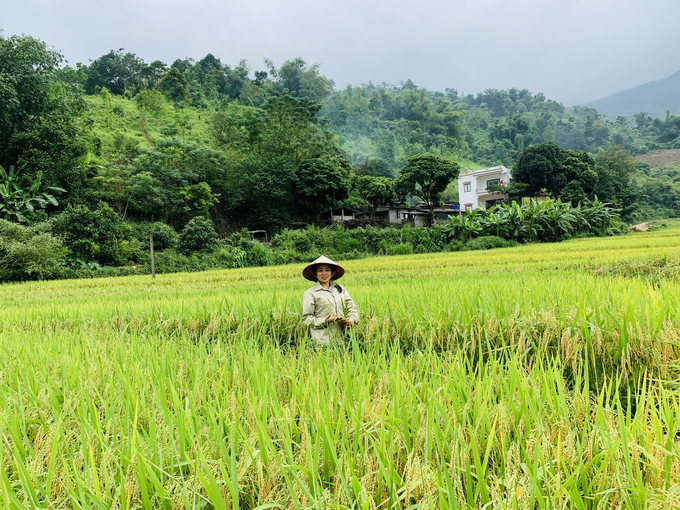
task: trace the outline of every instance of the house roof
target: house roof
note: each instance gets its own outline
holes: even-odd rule
[[[490,174],[500,172],[498,171],[505,172],[509,172],[509,169],[502,165],[499,166],[475,170],[471,170],[467,168],[465,168],[458,178],[459,179],[466,177],[470,177],[474,176]]]
[[[338,211],[338,215],[344,208],[345,213],[355,213],[360,212],[352,208],[348,207],[337,207],[332,209],[328,212],[335,213],[335,211]]]

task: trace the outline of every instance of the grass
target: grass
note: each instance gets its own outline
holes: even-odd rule
[[[120,96],[111,95],[111,105],[107,105],[101,95],[85,96],[89,109],[89,115],[92,120],[92,138],[99,138],[102,142],[102,146],[105,153],[113,150],[115,134],[121,134],[139,143],[139,147],[151,148],[142,129],[142,119],[139,109],[134,101]],[[201,110],[189,107],[176,111],[169,102],[165,102],[160,112],[156,115],[147,112],[143,113],[144,121],[144,129],[153,143],[166,136],[172,136],[184,141],[202,144],[210,144],[211,140],[208,127],[208,123],[212,114],[209,110]],[[171,129],[168,135],[163,134],[163,129]]]
[[[315,352],[300,324],[301,295],[308,285],[300,276],[302,266],[276,267],[111,279],[13,284],[0,287],[0,459],[0,496],[4,508],[594,508],[667,508],[680,506],[680,398],[678,378],[680,288],[675,272],[644,269],[673,266],[680,255],[680,228],[607,239],[589,239],[500,250],[375,258],[347,262],[344,282],[360,308],[362,319],[344,345]]]

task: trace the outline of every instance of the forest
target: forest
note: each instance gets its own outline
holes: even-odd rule
[[[407,179],[408,170],[422,155],[455,169],[505,165],[516,173],[516,187],[506,190],[509,197],[542,194],[567,205],[608,203],[628,223],[680,215],[680,167],[653,168],[630,157],[655,149],[680,149],[680,115],[655,118],[644,112],[610,121],[606,113],[583,107],[569,107],[526,89],[488,90],[463,96],[454,88],[431,92],[408,80],[398,84],[366,84],[341,88],[321,73],[320,66],[295,57],[278,66],[266,59],[258,70],[245,61],[228,65],[210,53],[199,60],[178,59],[169,64],[158,60],[147,63],[133,53],[115,49],[86,64],[68,65],[60,54],[34,36],[0,36],[0,217],[0,270],[3,280],[76,276],[108,268],[132,268],[146,265],[150,231],[168,270],[199,268],[257,263],[262,247],[251,241],[247,231],[259,229],[286,236],[290,229],[324,227],[331,208],[341,205],[369,211],[381,204],[418,201],[421,183]],[[454,176],[433,195],[433,201],[458,199]],[[279,254],[276,262],[298,260],[296,255]]]

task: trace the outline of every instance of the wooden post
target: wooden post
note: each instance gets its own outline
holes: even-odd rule
[[[151,231],[149,236],[150,242],[150,253],[151,269],[151,273],[152,279],[155,279],[155,262],[154,255],[153,238],[153,234]]]

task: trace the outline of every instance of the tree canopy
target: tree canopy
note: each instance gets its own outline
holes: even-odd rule
[[[591,198],[599,178],[595,168],[594,158],[584,151],[573,151],[562,148],[551,142],[545,142],[528,147],[521,152],[513,172],[513,180],[527,185],[526,191],[533,197],[545,191],[555,198],[564,195],[566,200],[575,203],[586,198]]]
[[[396,193],[402,197],[413,195],[425,202],[430,212],[430,222],[434,217],[434,210],[440,203],[440,195],[458,174],[460,168],[458,164],[429,153],[424,153],[410,157],[407,164],[401,171],[401,175],[396,179],[395,187]]]

